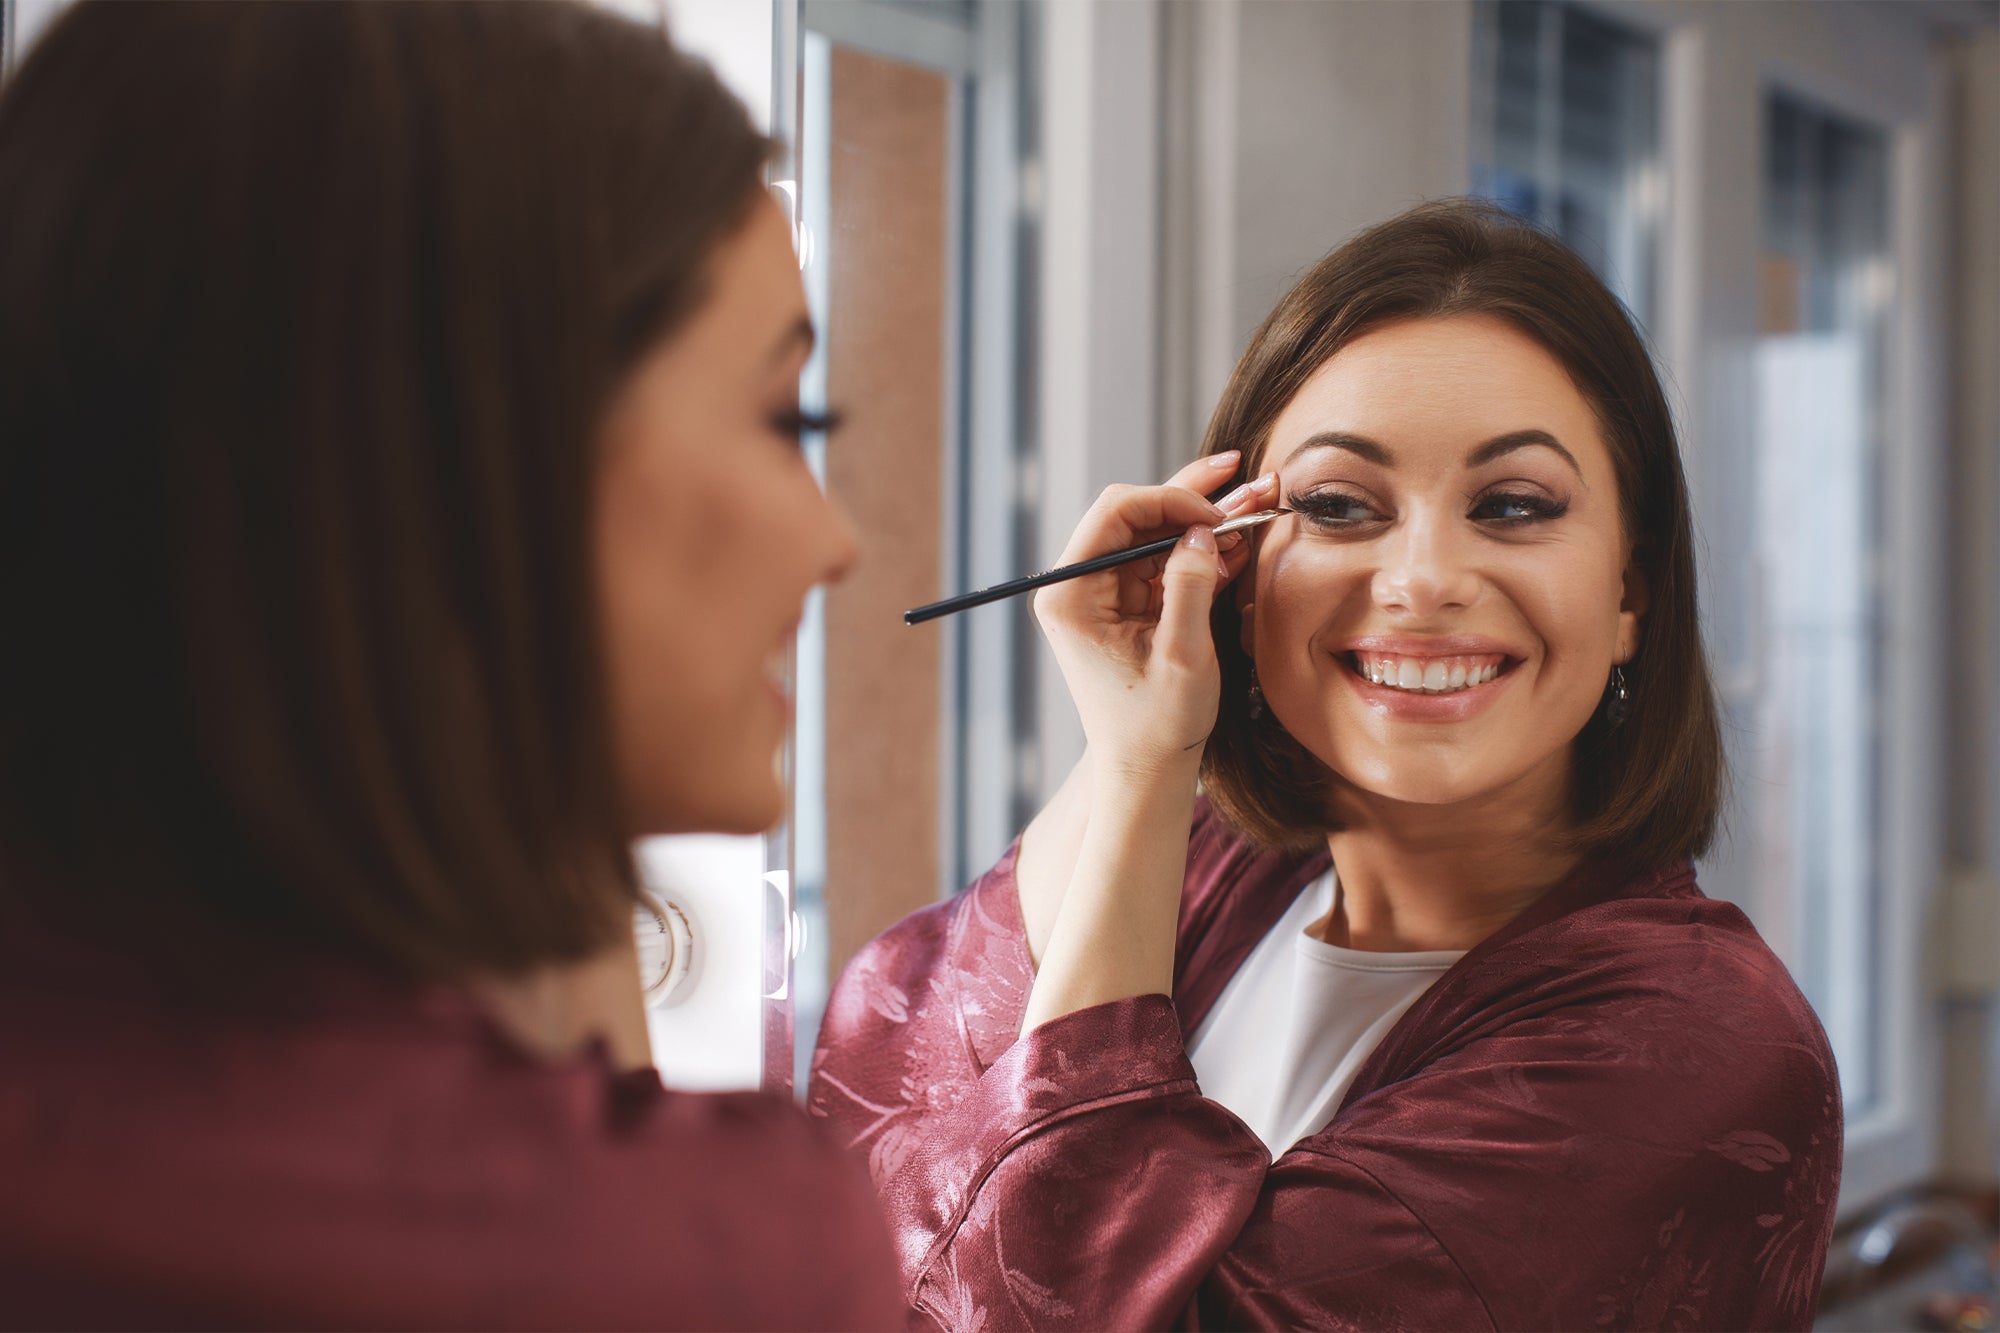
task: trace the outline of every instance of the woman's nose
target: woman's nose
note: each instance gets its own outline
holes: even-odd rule
[[[825,499],[826,541],[820,583],[829,586],[839,583],[851,572],[859,556],[859,543],[857,533],[843,505],[829,495]]]
[[[1421,518],[1407,518],[1381,539],[1381,561],[1374,575],[1372,590],[1375,603],[1380,607],[1419,617],[1470,607],[1478,598],[1481,581],[1449,524]]]

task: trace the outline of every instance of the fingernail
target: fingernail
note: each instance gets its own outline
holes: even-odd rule
[[[1218,548],[1226,551],[1232,549],[1244,539],[1244,533],[1239,530],[1221,534],[1218,539]]]
[[[1219,577],[1226,579],[1229,577],[1229,570],[1226,561],[1219,557],[1217,563]]]
[[[1230,449],[1209,456],[1207,460],[1210,466],[1217,469],[1232,468],[1237,464],[1241,456],[1240,450]]]
[[[1235,488],[1226,495],[1222,500],[1215,502],[1218,509],[1226,511],[1243,500],[1251,493],[1252,487],[1250,483],[1246,483]]]
[[[1188,530],[1183,539],[1191,549],[1212,553],[1216,552],[1215,537],[1207,526],[1197,525]]]
[[[1275,472],[1267,473],[1248,484],[1248,489],[1261,496],[1269,494],[1275,488],[1277,481],[1277,476]]]

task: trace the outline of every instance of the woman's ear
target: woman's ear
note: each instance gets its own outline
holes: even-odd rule
[[[1643,619],[1650,605],[1650,584],[1638,552],[1635,548],[1628,559],[1622,578],[1622,592],[1618,623],[1618,642],[1615,659],[1621,665],[1631,660],[1638,653]]]

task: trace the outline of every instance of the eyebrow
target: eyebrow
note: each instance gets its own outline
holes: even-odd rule
[[[1574,456],[1549,432],[1538,429],[1524,429],[1503,434],[1478,445],[1466,455],[1465,466],[1469,468],[1481,466],[1524,448],[1539,446],[1553,450],[1582,478],[1582,471]],[[1309,437],[1293,450],[1286,462],[1311,449],[1328,448],[1349,452],[1378,466],[1394,467],[1394,460],[1390,451],[1380,443],[1367,437],[1347,432],[1321,432]]]
[[[796,347],[802,344],[809,357],[816,344],[816,332],[810,316],[802,314],[781,336],[774,345],[768,358],[770,362],[777,363],[786,359]]]

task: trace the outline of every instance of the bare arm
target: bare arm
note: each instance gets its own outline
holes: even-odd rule
[[[1015,876],[1030,955],[1039,968],[1077,862],[1090,814],[1089,776],[1090,756],[1087,752],[1076,764],[1049,802],[1035,815],[1022,834],[1015,865]]]
[[[1109,775],[1092,802],[1093,814],[1084,832],[1023,1020],[1023,1030],[1094,1005],[1140,995],[1171,994],[1175,932],[1194,801],[1198,748],[1187,764],[1162,773]]]

